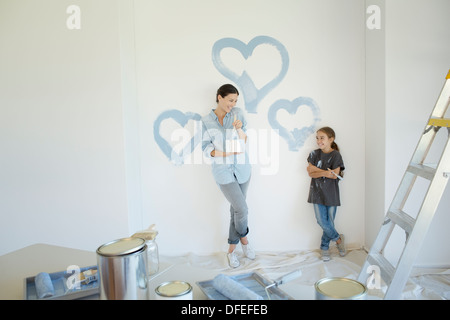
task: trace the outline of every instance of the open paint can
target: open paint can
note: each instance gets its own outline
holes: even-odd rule
[[[345,278],[337,277],[332,278],[324,278],[315,282],[316,300],[366,300],[367,290],[366,286],[355,280]]]
[[[193,300],[192,286],[188,283],[183,281],[168,281],[170,282],[165,282],[159,285],[155,290],[156,296],[156,300]]]
[[[97,258],[100,283],[100,299],[105,300],[149,300],[148,275],[147,247],[144,239],[140,238],[124,238],[109,242],[101,246],[97,250]]]

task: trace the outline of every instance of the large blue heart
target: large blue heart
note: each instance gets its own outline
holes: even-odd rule
[[[289,150],[294,151],[298,151],[304,144],[309,135],[313,134],[316,130],[316,126],[320,120],[320,111],[317,105],[313,99],[308,97],[299,97],[292,101],[281,99],[273,103],[269,109],[268,114],[268,121],[272,128],[276,130],[281,137],[287,141]],[[305,106],[310,108],[313,114],[313,120],[310,126],[304,127],[300,129],[296,128],[290,131],[282,126],[280,124],[277,120],[277,112],[281,109],[285,109],[292,115],[296,113],[299,107]]]
[[[212,60],[217,70],[223,75],[238,85],[243,92],[246,110],[250,113],[256,113],[258,103],[272,90],[282,81],[287,72],[289,64],[289,56],[285,47],[276,39],[266,36],[258,36],[254,38],[247,44],[237,39],[231,38],[224,38],[219,40],[213,45],[212,52]],[[225,48],[233,48],[239,51],[245,59],[248,59],[252,54],[256,47],[265,44],[273,46],[280,52],[282,62],[281,69],[278,75],[258,90],[251,78],[245,70],[241,75],[239,75],[232,71],[224,65],[220,55],[221,51]]]
[[[187,145],[183,149],[182,151],[178,153],[174,151],[172,145],[166,140],[161,136],[160,131],[161,124],[163,120],[170,119],[174,119],[180,126],[185,127],[189,120],[201,121],[201,117],[199,114],[190,112],[184,113],[178,110],[172,109],[173,110],[168,110],[159,115],[155,121],[153,130],[154,134],[154,138],[156,142],[162,151],[170,161],[177,165],[181,165],[184,163],[184,159],[193,152],[196,147],[201,141],[201,130],[196,130],[196,132]]]

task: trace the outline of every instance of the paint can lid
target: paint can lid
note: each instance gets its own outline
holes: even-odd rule
[[[168,297],[178,297],[187,294],[192,291],[192,287],[189,283],[182,281],[168,281],[170,282],[165,282],[159,285],[155,290],[156,293],[161,296]]]
[[[97,250],[97,254],[104,256],[120,256],[130,254],[138,251],[142,249],[145,245],[145,240],[141,238],[135,237],[131,237],[129,238],[124,238],[115,240],[102,245]]]
[[[324,278],[320,280],[315,283],[315,287],[316,291],[325,296],[338,299],[356,299],[363,296],[367,293],[367,288],[361,283],[355,280],[339,277],[333,277],[331,278]]]

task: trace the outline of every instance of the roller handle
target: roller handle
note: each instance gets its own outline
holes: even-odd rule
[[[301,270],[298,270],[291,272],[275,280],[275,282],[277,286],[295,279],[301,276],[302,275],[302,271]]]

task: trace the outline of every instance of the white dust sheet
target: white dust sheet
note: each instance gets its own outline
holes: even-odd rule
[[[231,269],[228,265],[226,253],[218,253],[210,255],[204,255],[188,254],[184,256],[173,257],[165,256],[160,256],[160,271],[149,280],[151,296],[158,285],[166,281],[180,280],[189,282],[193,288],[194,299],[201,300],[209,299],[198,286],[196,282],[212,280],[217,274],[236,275],[253,272],[257,272],[267,279],[272,281],[292,271],[301,270],[303,275],[278,287],[292,298],[300,300],[310,300],[315,299],[315,291],[314,286],[315,282],[323,278],[332,277],[343,277],[356,280],[367,255],[364,250],[349,250],[345,257],[340,257],[337,250],[331,250],[331,261],[323,262],[318,251],[288,252],[257,252],[256,260],[250,260],[244,257],[242,251],[236,250],[241,264],[237,269]],[[450,296],[450,269],[435,269],[413,268],[410,278],[403,291],[403,300],[448,300]],[[367,299],[383,299],[386,287],[382,281],[380,289],[372,289],[368,291]]]

